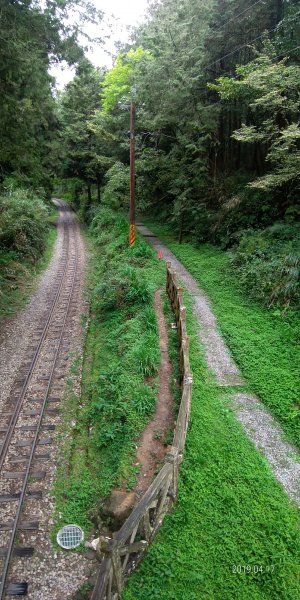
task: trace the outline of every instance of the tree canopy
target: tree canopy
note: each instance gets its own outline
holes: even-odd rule
[[[101,104],[92,116],[93,130],[98,140],[106,141],[107,157],[128,167],[125,132],[129,125],[125,107],[134,89],[137,111],[137,200],[140,208],[166,215],[180,235],[185,231],[198,239],[220,241],[226,238],[229,245],[234,241],[237,228],[244,229],[250,221],[258,226],[273,222],[276,214],[280,219],[296,200],[296,191],[299,186],[299,64],[300,31],[298,3],[275,0],[259,2],[212,0],[166,0],[150,3],[148,18],[135,32],[132,45],[119,54],[113,68],[105,74]]]
[[[86,193],[88,206],[95,200],[125,207],[128,201],[129,155],[128,133],[129,125],[128,103],[133,99],[136,105],[136,146],[137,204],[140,209],[167,219],[179,236],[189,235],[198,241],[209,241],[231,247],[247,227],[263,228],[289,215],[299,216],[299,82],[300,12],[297,0],[204,0],[167,0],[150,2],[146,21],[134,31],[131,42],[121,49],[111,69],[96,69],[87,60],[77,42],[78,26],[71,27],[65,17],[69,10],[82,11],[83,5],[88,7],[87,18],[95,18],[89,5],[78,0],[49,0],[41,6],[37,1],[10,1],[5,4],[0,24],[2,51],[1,79],[2,107],[0,118],[3,151],[0,164],[2,177],[14,173],[37,183],[48,183],[54,174],[65,180],[70,194],[78,199],[81,193]],[[49,62],[63,58],[77,65],[76,76],[56,100],[53,95],[51,78],[48,73]]]
[[[0,31],[0,90],[1,94],[0,133],[1,139],[0,178],[13,174],[17,179],[34,186],[42,185],[49,187],[53,173],[48,161],[57,129],[57,122],[54,92],[54,80],[49,74],[49,67],[51,63],[64,60],[73,65],[83,56],[83,50],[78,43],[79,23],[70,24],[70,14],[75,11],[88,19],[101,18],[93,10],[91,5],[80,0],[46,0],[42,3],[35,0],[6,0],[1,6]]]

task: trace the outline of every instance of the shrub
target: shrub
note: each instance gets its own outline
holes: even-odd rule
[[[128,205],[129,193],[129,168],[120,162],[116,162],[107,172],[105,176],[106,183],[103,190],[102,199],[104,203],[115,209],[123,208]]]
[[[125,267],[120,265],[114,273],[109,270],[103,275],[101,283],[96,287],[96,304],[98,309],[102,311],[109,311],[126,305],[129,306],[136,304],[143,304],[150,301],[151,295],[150,289],[145,279],[141,273],[136,271],[133,267],[126,265]]]
[[[147,377],[155,376],[159,368],[160,360],[160,356],[157,347],[157,336],[154,332],[147,335],[143,335],[138,339],[132,350],[132,357],[137,366],[140,373]]]
[[[144,317],[146,328],[152,331],[157,332],[157,320],[155,311],[153,307],[151,306],[147,306],[144,311]]]
[[[111,209],[106,207],[102,207],[101,210],[96,210],[93,218],[91,222],[90,229],[93,236],[97,236],[100,230],[115,225],[117,221],[118,215],[111,210]]]
[[[0,197],[0,250],[5,251],[15,251],[19,257],[25,256],[36,259],[44,248],[45,242],[45,235],[47,228],[47,222],[48,210],[43,200],[23,189],[18,189],[9,191]]]
[[[153,250],[147,243],[142,240],[138,239],[135,244],[134,248],[130,249],[131,256],[138,259],[146,259],[153,258],[154,254]]]
[[[241,237],[240,242],[233,255],[233,266],[238,269],[241,282],[251,296],[269,305],[275,304],[283,308],[298,304],[300,299],[300,226],[295,224],[288,224],[280,222],[262,231],[247,230]]]

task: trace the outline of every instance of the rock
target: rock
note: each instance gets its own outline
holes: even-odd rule
[[[100,538],[98,537],[90,542],[86,542],[85,546],[88,548],[93,549],[95,552],[99,543]]]
[[[92,575],[91,575],[88,580],[88,583],[93,587],[95,586],[97,579],[97,573],[96,573]]]
[[[84,557],[89,560],[95,560],[96,556],[95,552],[96,550],[97,549],[89,548],[85,548],[85,550],[83,552]]]
[[[112,529],[116,531],[121,527],[132,511],[135,504],[136,496],[134,492],[127,493],[123,491],[119,490],[114,490],[106,502],[103,508],[103,514],[107,517],[109,517],[112,522]]]

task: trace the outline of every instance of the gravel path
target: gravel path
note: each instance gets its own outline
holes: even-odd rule
[[[51,493],[56,471],[58,441],[58,434],[53,432],[53,444],[46,448],[51,458],[40,466],[47,469],[47,475],[42,481],[34,483],[34,489],[42,491],[42,499],[28,502],[24,506],[23,520],[38,520],[40,524],[38,531],[19,533],[19,542],[27,546],[33,546],[35,550],[33,557],[24,559],[15,559],[11,568],[10,581],[28,581],[29,585],[27,599],[32,600],[67,600],[73,597],[80,586],[87,581],[97,565],[90,555],[84,555],[72,552],[57,551],[52,546],[50,539],[53,522],[54,500]],[[58,225],[58,235],[51,263],[40,279],[38,287],[24,311],[6,324],[1,336],[0,351],[0,378],[1,382],[0,399],[0,412],[5,409],[5,403],[10,395],[20,367],[30,353],[30,344],[39,330],[41,320],[45,317],[50,292],[59,273],[64,233],[63,223],[70,218],[70,212],[65,210],[60,213]],[[79,366],[72,382],[73,391],[79,395],[84,332],[82,324],[82,314],[87,313],[87,306],[83,296],[84,282],[86,267],[86,253],[79,227],[76,225],[70,234],[72,247],[77,247],[78,259],[76,294],[72,301],[75,307],[64,334],[63,349],[56,374],[56,382],[57,394],[63,395],[71,366],[76,358]],[[53,417],[52,423],[59,429],[60,415]]]
[[[258,449],[266,458],[277,479],[281,483],[289,497],[300,509],[300,464],[295,458],[298,453],[296,448],[284,440],[284,432],[269,413],[259,399],[253,395],[243,393],[241,387],[244,383],[238,368],[230,354],[229,350],[218,330],[217,323],[207,296],[199,287],[195,280],[170,250],[144,226],[139,224],[138,228],[141,234],[145,236],[158,252],[162,252],[166,261],[170,261],[181,282],[194,299],[193,313],[199,328],[199,336],[204,349],[207,363],[217,382],[221,386],[229,386],[236,387],[237,391],[232,394],[232,407],[238,419],[241,423],[247,435]]]

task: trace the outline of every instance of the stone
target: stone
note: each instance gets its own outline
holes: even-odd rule
[[[115,531],[119,529],[130,515],[135,504],[136,499],[136,495],[133,491],[128,493],[121,490],[113,490],[113,491],[103,507],[103,514],[110,519],[113,531]]]

